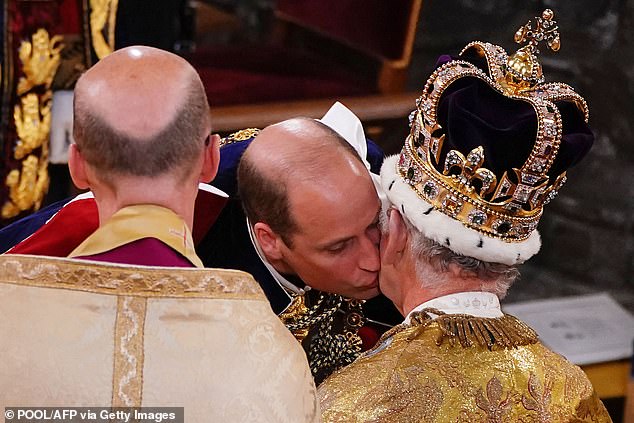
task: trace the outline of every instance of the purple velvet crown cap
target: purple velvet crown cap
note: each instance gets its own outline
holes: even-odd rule
[[[439,162],[444,163],[447,152],[453,149],[466,154],[474,148],[480,146],[485,148],[485,160],[483,166],[494,172],[499,179],[505,171],[512,173],[512,168],[521,168],[528,157],[536,141],[537,127],[537,117],[533,108],[528,102],[507,97],[501,94],[484,82],[476,78],[465,77],[451,84],[443,93],[438,108],[438,121],[445,131],[445,140]],[[583,113],[571,102],[561,101],[556,104],[562,116],[563,132],[559,151],[548,174],[552,182],[560,174],[576,164],[587,154],[593,144],[594,136],[584,119]],[[465,60],[477,66],[488,74],[486,59],[473,55],[468,51],[461,56],[441,55],[436,62],[437,67],[453,60]]]

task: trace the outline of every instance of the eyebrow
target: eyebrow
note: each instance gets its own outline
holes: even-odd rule
[[[348,236],[337,239],[328,242],[323,245],[316,247],[321,250],[326,250],[338,244],[344,243],[354,238],[354,236]],[[376,215],[369,226],[376,225],[378,224],[381,211],[381,204],[379,204]]]

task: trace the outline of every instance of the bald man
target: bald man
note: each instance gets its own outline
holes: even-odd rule
[[[198,194],[194,232],[197,252],[206,266],[243,270],[253,275],[265,293],[272,307],[303,346],[309,358],[313,373],[318,382],[334,370],[353,361],[362,350],[372,346],[380,334],[398,321],[400,316],[392,304],[382,296],[377,297],[376,275],[378,270],[378,253],[375,224],[378,202],[368,171],[378,173],[383,157],[381,149],[355,130],[357,147],[366,163],[341,136],[319,121],[299,118],[268,127],[253,141],[257,130],[243,130],[226,138],[221,149],[220,168],[213,185],[229,194],[229,201],[218,208],[218,199],[201,204],[202,189]],[[62,232],[58,229],[70,220],[89,220],[91,199],[68,202],[56,215],[62,204],[55,204],[0,231],[0,243],[15,244],[14,239],[36,232],[8,252],[59,256],[66,249],[70,251],[93,231],[96,224],[72,225]],[[331,119],[328,123],[343,134],[355,119],[360,130],[361,124],[346,108],[347,114],[337,115],[339,125]],[[251,151],[244,162],[240,195],[236,184],[238,164],[245,150]],[[240,197],[251,203],[251,225],[247,224]],[[268,177],[254,165],[260,162],[270,170]],[[280,196],[290,189],[292,193]],[[359,300],[371,299],[363,304]]]
[[[99,228],[70,253],[70,257],[134,264],[191,267],[203,267],[195,252],[191,232],[194,214],[194,204],[198,191],[199,182],[209,182],[215,175],[219,163],[218,135],[210,135],[211,128],[208,103],[203,86],[196,72],[185,60],[171,53],[148,47],[137,46],[118,50],[100,61],[79,78],[75,88],[73,133],[75,144],[70,145],[69,168],[73,182],[79,189],[91,189],[98,208]]]
[[[248,223],[237,200],[230,202],[197,250],[202,257],[223,267],[236,267],[253,274],[265,292],[274,310],[303,345],[317,383],[337,368],[354,360],[363,347],[358,331],[364,323],[361,301],[378,295],[377,275],[379,270],[377,217],[380,203],[367,167],[353,148],[336,132],[321,122],[305,118],[296,118],[267,127],[252,140],[240,141],[221,147],[221,175],[226,173],[225,160],[230,149],[242,157],[237,172],[239,199],[243,204]],[[375,144],[367,143],[368,153],[375,169],[382,156]],[[374,319],[384,319],[376,313]],[[223,239],[222,244],[213,241]]]
[[[257,243],[270,264],[281,273],[298,275],[305,285],[317,290],[336,293],[350,298],[369,299],[378,295],[378,278],[379,265],[378,246],[380,234],[377,227],[380,203],[368,172],[360,158],[345,140],[325,125],[312,119],[292,119],[264,129],[249,147],[242,158],[238,174],[239,191]]]

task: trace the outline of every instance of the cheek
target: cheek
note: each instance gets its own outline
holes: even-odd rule
[[[328,265],[323,267],[325,272],[331,274],[334,279],[341,280],[345,281],[353,279],[357,273],[359,269],[357,262],[354,255],[350,254],[346,254],[338,257],[330,261]]]
[[[372,228],[367,231],[367,233],[368,237],[373,244],[378,245],[380,244],[381,237],[381,233],[377,226]]]
[[[379,273],[379,280],[378,278],[379,290],[387,297],[393,301],[395,300],[394,291],[394,285],[391,281],[393,280],[393,276],[391,275],[391,271],[382,267]]]
[[[300,267],[304,274],[309,273],[312,279],[317,279],[329,283],[334,283],[338,284],[343,282],[348,283],[356,278],[359,270],[357,257],[359,252],[354,249],[334,255],[324,253],[307,256],[303,256],[300,261],[296,262],[295,270],[300,272]]]

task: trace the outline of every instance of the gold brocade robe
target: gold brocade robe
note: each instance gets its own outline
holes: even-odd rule
[[[183,407],[186,423],[259,421],[264,422],[317,423],[320,419],[315,389],[306,358],[300,346],[276,316],[259,284],[248,273],[223,269],[136,266],[52,257],[0,254],[0,409],[7,407]]]
[[[363,355],[351,365],[331,375],[318,389],[323,422],[599,422],[611,422],[609,415],[582,370],[540,343],[533,330],[509,314],[499,318],[481,318],[465,315],[442,315],[434,319],[424,311],[413,317],[411,324],[401,325],[386,333],[376,347]]]

